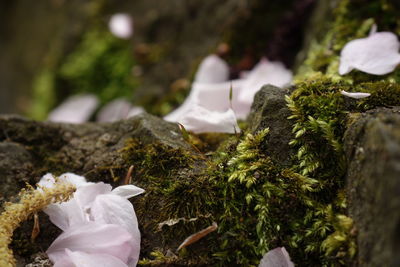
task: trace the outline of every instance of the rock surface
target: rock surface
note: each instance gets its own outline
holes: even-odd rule
[[[270,130],[267,136],[267,144],[265,149],[272,159],[281,164],[286,165],[290,164],[290,159],[292,150],[289,144],[290,140],[293,138],[292,129],[292,123],[286,118],[291,115],[290,111],[286,105],[285,96],[290,93],[288,89],[284,89],[270,85],[264,85],[261,89],[255,96],[254,100],[248,120],[249,122],[251,132],[254,133],[266,128]]]
[[[133,140],[143,146],[157,144],[160,148],[159,154],[165,149],[173,151],[178,151],[182,150],[188,153],[193,153],[192,147],[183,139],[178,126],[151,115],[145,113],[126,120],[119,121],[112,123],[90,123],[77,125],[34,121],[17,116],[0,116],[0,203],[7,201],[13,201],[18,192],[25,187],[27,182],[33,185],[47,172],[51,172],[57,175],[66,172],[71,172],[85,176],[90,181],[102,181],[116,185],[121,184],[131,163],[123,149]],[[51,224],[45,214],[39,213],[40,227],[45,234],[39,234],[35,242],[31,242],[29,236],[32,230],[33,224],[32,218],[25,222],[14,232],[12,247],[17,253],[18,266],[24,266],[26,259],[29,259],[32,253],[45,250],[61,231]],[[137,180],[140,175],[134,174],[135,184],[141,186],[146,183]],[[147,240],[151,247],[155,246],[151,241]],[[143,236],[148,235],[144,229]],[[142,166],[135,166],[136,170]],[[156,242],[160,242],[155,235]],[[173,167],[179,169],[179,165]]]
[[[345,149],[349,164],[346,185],[349,215],[353,218],[357,232],[357,240],[358,252],[355,266],[400,266],[400,139],[400,108],[396,107],[392,109],[385,108],[375,109],[361,115],[348,129],[345,135]]]

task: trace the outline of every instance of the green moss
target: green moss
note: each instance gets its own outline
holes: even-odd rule
[[[134,89],[139,82],[132,76],[132,68],[135,62],[131,51],[130,42],[118,39],[107,32],[95,29],[87,32],[83,37],[81,42],[77,47],[74,52],[69,55],[60,67],[58,79],[60,85],[64,87],[70,94],[83,93],[93,93],[99,96],[102,104],[106,103],[118,97],[125,97],[130,99]]]

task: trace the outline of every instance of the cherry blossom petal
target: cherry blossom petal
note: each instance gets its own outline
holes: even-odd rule
[[[262,259],[258,267],[294,267],[294,263],[291,260],[288,253],[284,247],[278,247],[266,253]]]
[[[93,202],[96,198],[97,197],[102,194],[107,194],[111,193],[112,188],[111,185],[103,183],[104,182],[98,182],[100,183],[96,183],[90,184],[86,186],[78,188],[76,192],[74,194],[74,198],[77,202],[80,208],[87,212],[90,208]]]
[[[78,188],[79,187],[89,184],[83,176],[81,176],[71,173],[65,173],[56,178],[59,183],[66,182],[72,183],[74,185]],[[56,182],[56,180],[54,176],[50,173],[44,175],[39,182],[38,185],[42,187],[46,187],[50,188],[53,187]]]
[[[126,199],[122,197],[115,195],[109,194],[104,195],[100,195],[96,198],[91,207],[91,216],[93,220],[97,223],[106,224],[113,224],[118,225],[125,229],[130,233],[133,238],[132,242],[132,246],[133,250],[131,251],[130,258],[137,262],[139,257],[140,249],[140,231],[139,231],[137,218],[133,207],[131,203]]]
[[[50,113],[48,117],[49,121],[69,123],[82,123],[88,121],[91,116],[97,107],[99,102],[96,96],[91,94],[87,94],[85,95],[79,95],[70,97],[52,111]]]
[[[109,224],[100,224],[92,222],[85,223],[87,224],[69,228],[56,239],[50,246],[46,252],[52,262],[57,263],[55,262],[68,260],[68,256],[66,249],[88,253],[107,254],[116,257],[126,263],[132,252],[132,238],[128,231],[117,225]]]
[[[43,211],[49,216],[50,221],[62,230],[65,231],[71,226],[80,225],[87,221],[84,212],[78,204],[75,199],[70,199],[69,201],[60,203],[52,204],[48,205]]]
[[[96,118],[97,122],[112,122],[123,119],[127,118],[128,115],[132,107],[131,103],[123,98],[119,98],[112,101],[108,103],[102,108],[100,110]]]
[[[248,115],[256,93],[260,90],[263,85],[270,84],[279,87],[283,87],[289,85],[292,80],[293,75],[291,71],[285,68],[285,66],[280,62],[271,62],[266,59],[262,59],[251,71],[248,75],[243,85],[237,100],[242,104],[242,113]]]
[[[110,19],[109,24],[109,28],[112,34],[116,36],[117,37],[124,39],[128,39],[132,36],[133,32],[133,21],[130,15],[121,13],[117,13],[119,14],[114,14]]]
[[[343,90],[341,90],[340,93],[345,96],[356,99],[359,99],[368,97],[372,94],[368,93],[358,92],[350,93]]]
[[[384,75],[393,71],[400,62],[400,56],[399,52],[400,44],[396,35],[390,32],[376,32],[365,38],[357,39],[351,41],[346,44],[342,50],[340,58],[339,74],[342,75],[346,74],[355,69],[359,70],[366,73],[377,75]]]
[[[91,207],[91,217],[95,222],[105,224],[114,224],[122,226],[125,229],[140,243],[140,233],[138,227],[138,223],[134,209],[132,204],[126,199],[122,197],[116,195],[108,194],[103,194],[105,195],[100,195],[96,198]]]
[[[231,133],[240,132],[240,128],[238,126],[236,118],[234,111],[230,109],[224,112],[211,111],[200,106],[193,106],[190,110],[186,115],[180,122],[187,130],[195,133],[216,132],[227,133]]]
[[[165,120],[173,122],[181,122],[183,118],[187,116],[188,112],[195,106],[201,106],[211,111],[225,112],[227,110],[232,106],[235,113],[240,119],[245,118],[248,114],[242,115],[244,113],[243,104],[238,99],[243,82],[243,80],[233,80],[231,81],[212,84],[196,83],[198,82],[193,83],[191,92],[182,105],[171,113],[164,117]],[[232,85],[232,104],[229,98],[230,90]]]
[[[71,265],[68,266],[82,267],[128,267],[128,265],[123,262],[119,259],[113,256],[106,254],[90,254],[79,251],[74,252],[67,249],[66,252],[69,258]]]
[[[136,106],[132,106],[132,107],[128,113],[127,118],[135,116],[145,112],[145,110],[141,107]]]
[[[136,196],[145,192],[145,190],[136,186],[132,185],[122,185],[124,186],[119,186],[112,190],[111,193],[112,194],[120,196],[124,198],[128,199],[132,197]]]
[[[227,81],[229,78],[229,67],[225,61],[215,54],[212,54],[203,59],[195,76],[195,82],[202,83],[219,83]]]

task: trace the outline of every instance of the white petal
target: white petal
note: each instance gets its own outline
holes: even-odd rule
[[[108,254],[118,258],[126,263],[132,252],[132,237],[127,231],[118,225],[106,224],[99,224],[92,222],[90,222],[83,225],[69,228],[54,241],[46,252],[52,262],[63,261],[69,258],[66,252],[66,249],[88,253]]]
[[[131,37],[133,33],[133,22],[132,18],[128,15],[126,14],[120,13],[112,16],[109,22],[109,28],[111,32],[112,33],[117,37],[124,39],[127,39]]]
[[[188,112],[195,106],[201,106],[211,111],[226,112],[231,106],[229,97],[231,85],[232,87],[232,107],[238,118],[245,119],[247,115],[244,111],[243,104],[240,102],[238,97],[244,80],[233,80],[226,82],[209,84],[194,82],[190,93],[183,104],[180,107],[164,117],[165,120],[173,122],[181,122],[183,118],[187,116]]]
[[[84,186],[77,189],[77,190],[74,194],[74,198],[77,202],[78,206],[85,212],[87,213],[96,197],[102,194],[108,194],[110,193],[112,189],[111,185],[103,183],[104,182],[98,182],[100,183],[95,183]]]
[[[255,94],[260,90],[263,85],[270,84],[279,87],[283,87],[289,85],[292,80],[292,72],[286,68],[281,62],[271,62],[266,59],[262,59],[251,71],[248,76],[244,84],[242,89],[240,90],[239,99],[243,106],[244,111],[242,112],[247,115],[250,111],[251,106],[253,102]]]
[[[357,39],[351,41],[345,45],[341,52],[339,70],[339,74],[343,75],[349,73],[353,68],[370,74],[379,75],[387,74],[393,71],[400,62],[400,55],[398,52],[400,44],[396,35],[390,32],[376,32],[365,38]]]
[[[60,182],[67,182],[71,183],[77,187],[78,188],[82,186],[90,184],[86,181],[85,177],[77,175],[73,173],[64,173],[58,177]]]
[[[72,262],[73,266],[78,267],[128,267],[128,265],[123,262],[119,259],[113,256],[106,254],[90,254],[79,251],[71,252],[73,251],[67,250],[67,254]]]
[[[42,177],[38,183],[38,186],[44,187],[51,188],[53,187],[55,183],[55,179],[53,175],[50,173],[48,173]]]
[[[131,103],[128,101],[124,99],[120,98],[121,99],[116,99],[108,103],[102,108],[100,110],[97,116],[96,120],[99,122],[113,122],[118,120],[125,119],[128,115],[132,107]]]
[[[129,110],[127,117],[127,118],[135,116],[145,112],[145,111],[142,107],[134,106]]]
[[[288,253],[284,247],[278,247],[266,253],[262,259],[259,265],[259,267],[294,267],[294,263],[291,261]]]
[[[360,92],[350,93],[343,90],[341,90],[340,93],[345,96],[356,99],[359,99],[368,97],[372,94],[368,93],[364,93]]]
[[[124,186],[119,186],[112,190],[112,194],[120,196],[125,198],[128,199],[132,197],[136,196],[145,192],[145,190],[136,186],[132,185],[122,185]]]
[[[131,233],[135,240],[140,244],[140,233],[138,227],[138,223],[136,215],[132,204],[126,199],[122,197],[116,195],[108,194],[100,195],[96,198],[91,207],[91,219],[98,223],[107,224],[114,224],[119,225]]]
[[[219,83],[227,81],[229,78],[229,68],[226,62],[217,55],[211,54],[204,59],[201,63],[197,72],[195,76],[195,82],[202,83]]]
[[[67,99],[59,106],[52,111],[50,113],[48,117],[48,121],[71,123],[82,123],[88,121],[90,117],[97,107],[99,101],[95,95],[88,94],[86,95],[79,95],[70,97]]]
[[[240,106],[238,99],[239,93],[244,82],[243,80],[233,80],[228,82],[211,84],[193,83],[192,90],[193,92],[194,104],[201,106],[211,111],[215,111],[224,112],[229,109],[231,105],[229,97],[230,93],[230,89],[232,85],[232,106],[236,113],[235,107]]]
[[[66,231],[69,227],[83,224],[87,221],[83,210],[78,204],[76,200],[73,198],[68,201],[60,203],[52,204],[48,205],[43,211],[48,215],[49,215],[50,221],[62,230]]]
[[[240,132],[240,128],[238,127],[236,117],[232,109],[230,109],[225,112],[210,111],[200,106],[193,106],[190,110],[186,115],[180,122],[187,130],[195,133],[216,132],[227,133],[231,133]]]
[[[115,195],[109,194],[104,195],[99,195],[94,202],[91,208],[91,215],[94,221],[98,223],[107,224],[113,224],[121,226],[129,232],[133,238],[131,243],[132,251],[130,255],[130,259],[137,262],[139,258],[140,248],[140,231],[139,231],[137,218],[132,204],[126,199],[122,197]]]

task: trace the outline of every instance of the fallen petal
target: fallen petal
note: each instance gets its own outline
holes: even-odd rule
[[[52,204],[48,205],[43,211],[49,216],[50,221],[63,231],[66,231],[69,227],[83,224],[87,221],[84,212],[78,204],[74,198],[73,198],[68,201],[60,203]]]
[[[112,122],[123,119],[127,118],[132,106],[130,102],[124,99],[120,98],[121,99],[116,99],[108,103],[102,108],[100,110],[96,118],[97,122]]]
[[[145,190],[136,186],[132,185],[122,185],[124,186],[119,186],[112,190],[111,193],[122,197],[128,199],[132,197],[136,196],[145,192]]]
[[[368,93],[364,93],[360,92],[350,93],[343,90],[341,90],[340,93],[345,96],[356,99],[359,99],[368,97],[372,94]]]
[[[203,59],[195,76],[195,82],[202,83],[219,83],[227,81],[229,78],[229,68],[226,62],[218,56],[214,54],[212,54]]]
[[[346,44],[342,50],[340,58],[339,74],[342,75],[346,74],[355,69],[359,70],[366,73],[377,75],[384,75],[393,71],[400,62],[400,54],[398,53],[400,46],[399,40],[396,35],[390,32],[376,32],[365,38],[357,39],[351,41]]]
[[[181,119],[180,123],[189,131],[196,133],[216,132],[227,133],[237,133],[241,131],[237,123],[236,117],[234,112],[231,108],[225,112],[210,111],[200,106],[193,106],[188,112],[185,117]]]
[[[112,34],[118,37],[123,39],[127,39],[131,37],[133,33],[133,22],[132,18],[128,14],[118,13],[119,14],[114,14],[110,19],[109,24],[109,28]]]
[[[95,95],[88,94],[86,95],[79,95],[70,97],[66,100],[60,105],[52,111],[50,113],[48,117],[49,121],[69,123],[82,123],[88,121],[91,116],[97,107],[99,102]]]
[[[73,266],[78,267],[127,267],[129,266],[119,259],[113,256],[106,254],[96,254],[98,253],[90,254],[79,251],[74,252],[67,249],[67,251],[66,252]]]
[[[58,183],[67,182],[72,183],[76,188],[89,184],[83,176],[81,176],[71,173],[65,173],[56,178]],[[44,187],[50,188],[53,187],[56,182],[56,179],[50,172],[42,177],[38,183],[39,186]]]
[[[99,195],[112,193],[111,192],[112,188],[111,185],[103,183],[104,182],[100,182],[98,183],[94,183],[78,188],[74,194],[74,198],[81,209],[86,212],[91,206],[94,201]]]
[[[266,253],[260,262],[259,266],[257,267],[294,267],[294,263],[291,260],[288,253],[284,247],[278,247]]]
[[[134,259],[137,263],[139,257],[140,247],[140,231],[139,231],[137,218],[132,204],[126,199],[122,197],[116,195],[108,194],[100,195],[96,198],[91,207],[91,217],[96,223],[107,224],[119,225],[130,233],[132,237],[132,250],[130,255],[130,259]]]
[[[132,252],[132,248],[131,244],[132,238],[130,234],[124,229],[118,225],[106,224],[100,224],[92,222],[85,223],[87,224],[69,228],[54,241],[46,252],[52,262],[65,261],[69,258],[66,249],[73,251],[78,251],[87,253],[106,254],[113,256],[126,263]]]
[[[244,114],[248,115],[256,93],[260,90],[263,85],[270,84],[279,87],[283,87],[289,85],[292,80],[293,75],[291,71],[285,68],[282,62],[273,62],[266,59],[262,59],[251,71],[248,75],[245,81],[238,97],[238,101],[243,105],[242,109]]]
[[[135,116],[145,112],[145,111],[142,107],[134,106],[129,110],[127,117],[127,118]]]

